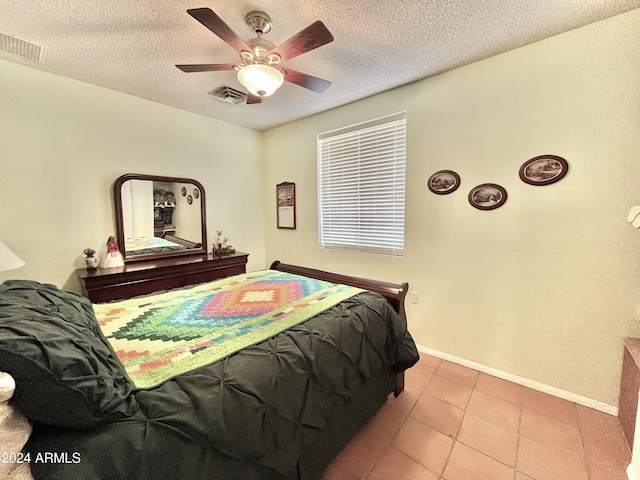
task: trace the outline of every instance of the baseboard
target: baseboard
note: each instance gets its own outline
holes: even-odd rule
[[[538,382],[489,367],[461,358],[426,347],[419,345],[417,347],[419,351],[457,364],[465,366],[490,375],[546,393],[612,415],[617,416],[619,407],[598,401]]]
[[[635,473],[635,471],[631,463],[627,468],[626,472],[629,480],[638,480],[638,478]]]

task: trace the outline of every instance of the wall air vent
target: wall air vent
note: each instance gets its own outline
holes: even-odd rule
[[[223,102],[235,105],[240,103],[246,100],[247,94],[243,92],[237,90],[225,85],[223,85],[207,93],[214,98]]]
[[[43,45],[20,39],[16,37],[0,33],[0,51],[9,53],[37,63],[44,63],[47,47]]]

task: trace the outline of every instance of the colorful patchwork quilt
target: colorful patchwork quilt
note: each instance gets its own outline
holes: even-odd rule
[[[267,270],[227,278],[189,288],[104,304],[95,304],[94,309],[101,330],[124,365],[129,376],[137,388],[151,388],[169,379],[198,367],[213,363],[247,347],[263,341],[286,330],[363,291],[357,288],[277,271]]]
[[[177,251],[186,249],[186,247],[184,246],[159,237],[135,237],[125,239],[125,250],[128,255],[136,255]]]

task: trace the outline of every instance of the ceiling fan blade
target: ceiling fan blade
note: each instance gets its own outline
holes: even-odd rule
[[[228,44],[238,52],[242,52],[244,50],[251,52],[253,51],[245,42],[242,38],[237,35],[222,19],[209,8],[198,8],[196,9],[188,9],[187,12],[189,14]]]
[[[326,80],[309,75],[289,68],[278,67],[285,72],[284,80],[319,93],[324,93],[331,84],[331,82]]]
[[[321,21],[317,21],[312,24],[275,47],[269,54],[278,54],[281,58],[283,62],[331,42],[335,39],[332,35]]]
[[[247,97],[247,104],[258,104],[262,102],[262,97],[254,95],[250,93],[249,93]]]
[[[221,71],[228,70],[233,70],[237,64],[196,64],[192,65],[176,65],[176,67],[184,72],[188,73],[199,72]]]

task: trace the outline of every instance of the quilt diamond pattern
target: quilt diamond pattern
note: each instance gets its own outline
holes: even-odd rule
[[[138,388],[149,388],[194,368],[212,363],[251,345],[258,343],[304,321],[363,290],[347,286],[335,284],[288,273],[267,270],[237,276],[184,289],[117,302],[93,305],[102,331],[118,357],[124,364],[128,375]]]

